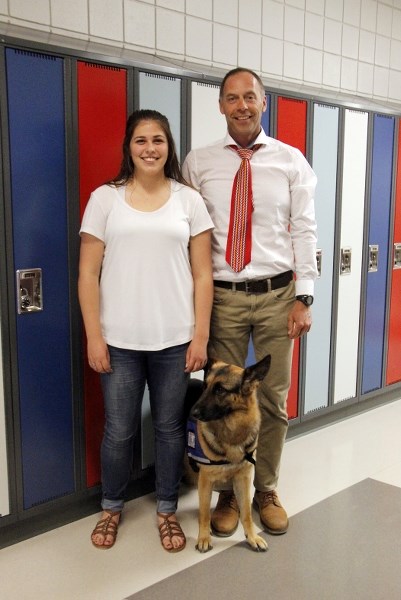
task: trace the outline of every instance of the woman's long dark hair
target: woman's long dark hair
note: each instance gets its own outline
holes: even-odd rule
[[[130,179],[134,176],[135,168],[130,153],[130,143],[136,127],[143,121],[156,121],[161,127],[167,139],[168,145],[168,156],[164,168],[164,173],[166,177],[171,178],[181,183],[188,185],[182,174],[177,154],[175,145],[168,119],[162,114],[155,110],[143,109],[134,111],[127,120],[125,134],[122,148],[123,156],[119,171],[116,177],[107,183],[110,185],[121,186],[127,184]]]

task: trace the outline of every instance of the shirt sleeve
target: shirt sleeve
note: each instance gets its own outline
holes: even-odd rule
[[[103,196],[106,194],[99,193],[99,190],[95,190],[91,195],[85,210],[84,213],[79,234],[88,233],[105,242],[105,234],[108,212],[106,208]]]
[[[296,295],[307,294],[313,294],[314,288],[314,282],[317,277],[316,251],[317,239],[317,231],[314,206],[314,198],[317,180],[316,176],[309,164],[301,153],[296,153],[290,183],[291,202],[290,231],[295,261],[296,282]]]

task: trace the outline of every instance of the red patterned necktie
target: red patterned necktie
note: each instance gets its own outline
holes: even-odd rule
[[[252,191],[252,180],[250,160],[254,152],[258,150],[262,144],[256,144],[251,148],[240,148],[235,145],[228,146],[238,153],[241,159],[241,164],[235,176],[232,189],[230,219],[226,251],[226,260],[235,272],[239,272],[251,261],[252,225],[253,200]]]

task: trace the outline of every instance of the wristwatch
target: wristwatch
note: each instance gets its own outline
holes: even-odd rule
[[[297,295],[295,299],[301,302],[306,306],[310,306],[313,304],[314,298],[312,295]]]

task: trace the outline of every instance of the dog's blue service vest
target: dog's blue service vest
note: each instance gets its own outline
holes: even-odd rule
[[[196,463],[200,463],[208,465],[215,464],[228,464],[228,461],[220,461],[216,462],[207,457],[204,452],[200,444],[197,429],[197,420],[190,418],[187,422],[187,453],[189,458]],[[192,461],[191,463],[192,468],[194,468]]]
[[[189,418],[187,422],[187,453],[191,467],[195,472],[199,471],[198,463],[205,465],[226,465],[231,463],[225,460],[215,461],[206,456],[200,444],[197,429],[197,420],[195,419]],[[243,460],[247,460],[255,465],[255,461],[252,455],[254,453],[245,453]]]

